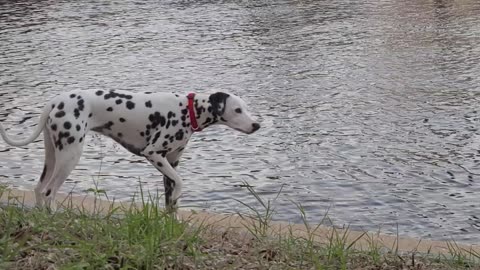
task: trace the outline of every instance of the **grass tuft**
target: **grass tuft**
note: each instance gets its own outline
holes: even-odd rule
[[[17,201],[11,200],[0,208],[0,264],[3,268],[18,269],[35,269],[52,264],[68,268],[91,269],[154,269],[159,265],[174,265],[185,256],[195,256],[200,242],[197,231],[187,230],[187,222],[177,220],[174,216],[164,212],[160,206],[158,194],[149,194],[142,198],[142,203],[139,207],[135,204],[123,209],[113,207],[102,212],[100,208],[95,207],[93,213],[82,207],[71,208],[67,207],[51,214],[43,210],[20,207]],[[94,196],[102,196],[100,192]]]

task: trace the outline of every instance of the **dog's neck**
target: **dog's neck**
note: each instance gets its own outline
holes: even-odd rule
[[[222,118],[214,113],[213,106],[209,98],[211,96],[207,94],[196,94],[193,103],[193,107],[198,126],[202,130],[214,124],[222,122]],[[188,116],[188,121],[191,128],[192,126],[190,120]],[[187,103],[188,105],[188,100]]]

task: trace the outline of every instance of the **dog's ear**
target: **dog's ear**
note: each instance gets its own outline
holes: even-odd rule
[[[226,101],[229,96],[229,94],[221,92],[217,92],[213,94],[212,93],[209,97],[209,100],[212,106],[212,113],[217,116],[221,116],[225,112],[226,102]]]

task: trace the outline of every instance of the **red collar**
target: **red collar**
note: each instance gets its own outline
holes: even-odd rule
[[[191,124],[191,129],[192,127],[193,132],[198,132],[202,130],[199,126],[197,122],[197,120],[195,114],[194,101],[195,93],[190,93],[187,95],[188,101],[188,105],[187,107],[189,112],[189,116]]]

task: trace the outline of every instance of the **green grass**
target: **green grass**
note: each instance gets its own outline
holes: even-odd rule
[[[201,244],[201,240],[198,236],[200,230],[187,230],[187,223],[176,220],[173,216],[163,212],[159,205],[159,201],[157,196],[148,195],[146,198],[142,197],[142,207],[133,206],[126,209],[112,208],[105,213],[98,211],[90,213],[81,208],[64,208],[60,211],[53,213],[37,209],[29,209],[13,201],[0,209],[0,262],[3,267],[21,269],[12,262],[20,263],[21,268],[28,266],[23,263],[34,262],[32,269],[40,268],[44,265],[54,264],[66,269],[99,269],[103,268],[124,269],[153,269],[158,265],[168,266],[180,263],[183,258],[197,255],[197,247]]]
[[[0,206],[0,269],[76,269],[276,269],[480,269],[478,265],[479,254],[462,250],[454,241],[449,245],[450,255],[419,254],[415,253],[401,254],[395,248],[385,251],[372,239],[366,250],[355,250],[354,245],[362,235],[352,240],[348,235],[350,230],[331,230],[323,244],[314,240],[320,225],[313,226],[307,222],[307,214],[301,204],[296,204],[306,229],[306,236],[300,238],[290,229],[287,233],[275,234],[271,229],[271,220],[275,214],[274,203],[269,200],[263,200],[250,185],[246,184],[248,192],[259,202],[260,208],[244,204],[246,211],[239,213],[245,228],[245,233],[204,224],[178,220],[173,215],[165,213],[160,203],[162,197],[157,193],[153,194],[140,192],[132,201],[138,203],[127,207],[111,207],[105,211],[96,210],[92,212],[80,207],[75,207],[68,199],[63,205],[69,205],[54,213],[34,208],[28,208],[17,198],[11,198],[8,203]],[[105,192],[96,188],[91,190],[96,198],[107,198]],[[0,193],[7,192],[5,188],[0,188]]]

